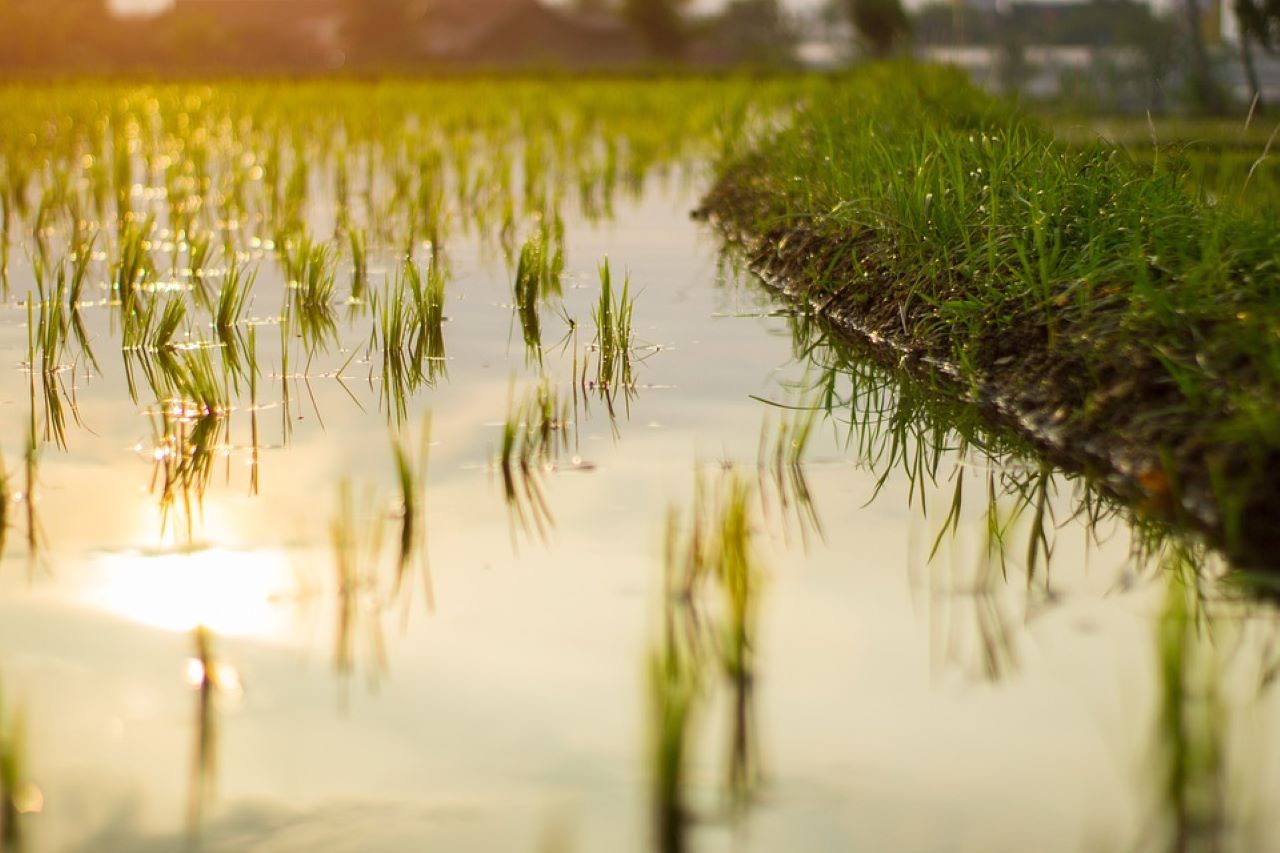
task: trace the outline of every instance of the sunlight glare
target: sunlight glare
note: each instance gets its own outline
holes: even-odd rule
[[[201,625],[221,636],[280,637],[290,630],[289,609],[284,603],[297,584],[285,554],[277,551],[234,552],[217,548],[191,553],[123,553],[102,555],[94,565],[95,577],[85,592],[86,603],[130,620],[163,630],[189,631]]]

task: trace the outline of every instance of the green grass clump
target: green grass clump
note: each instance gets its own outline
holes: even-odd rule
[[[634,299],[630,294],[630,276],[625,276],[621,290],[616,295],[607,258],[600,267],[600,293],[592,314],[596,329],[595,347],[597,354],[596,388],[611,402],[619,390],[628,396],[634,389],[632,354],[632,325]]]
[[[1069,454],[1092,446],[1091,456],[1127,473],[1127,494],[1146,509],[1194,522],[1237,553],[1267,554],[1277,539],[1275,512],[1280,491],[1272,475],[1280,464],[1280,237],[1273,222],[1210,194],[1178,158],[1152,158],[1104,143],[1064,145],[1037,121],[977,90],[952,71],[888,64],[838,79],[801,109],[785,129],[763,135],[750,150],[725,157],[706,207],[731,231],[752,241],[757,264],[836,314],[914,356],[942,361],[970,395],[999,390],[1050,445]],[[1243,198],[1265,183],[1246,185],[1243,174],[1234,194]]]

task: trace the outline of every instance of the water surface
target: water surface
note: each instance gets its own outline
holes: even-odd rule
[[[1218,844],[1252,850],[1277,828],[1266,807],[1276,789],[1274,611],[1218,582],[1215,563],[1131,528],[1126,515],[917,386],[867,364],[731,267],[715,234],[689,219],[698,182],[651,176],[602,218],[565,204],[563,296],[543,304],[541,360],[525,346],[511,288],[515,262],[477,231],[449,237],[443,360],[412,394],[389,393],[366,307],[347,304],[350,265],[339,240],[333,334],[315,347],[278,321],[290,290],[271,237],[245,225],[244,257],[259,274],[240,329],[254,332],[259,378],[238,384],[205,473],[164,488],[167,465],[192,459],[183,441],[199,423],[143,389],[134,402],[127,388],[107,252],[95,266],[83,313],[101,374],[70,346],[56,378],[69,408],[64,450],[47,430],[43,384],[26,369],[34,245],[14,236],[0,342],[9,369],[0,386],[3,450],[12,491],[26,492],[24,457],[34,411],[37,441],[35,552],[27,548],[26,494],[13,503],[0,583],[0,679],[7,742],[24,753],[20,833],[29,850],[212,850],[643,849],[1125,850]],[[734,477],[746,484],[755,568],[745,674],[724,662],[730,618],[712,582],[696,593],[703,642],[674,650],[697,662],[676,803],[658,794],[653,719],[672,699],[654,688],[652,661],[671,659],[671,625],[689,614],[663,583],[667,514],[686,513]],[[569,407],[562,452],[517,475],[517,506],[504,499],[503,423],[541,376]],[[633,385],[606,393],[580,376],[594,364],[592,312],[603,260],[634,295]],[[395,547],[401,508],[391,447],[394,434],[415,454],[430,415],[424,544],[397,585]],[[799,424],[817,411],[796,467],[769,462],[781,424]],[[317,189],[308,200],[307,226],[324,241],[334,228],[333,199]],[[372,240],[369,280],[395,280],[401,250]],[[345,523],[355,538],[356,578],[339,576],[333,531]],[[157,290],[188,298],[192,275],[181,269],[157,275]],[[194,347],[211,333],[193,320],[181,339]],[[417,241],[413,262],[429,266],[430,243]]]

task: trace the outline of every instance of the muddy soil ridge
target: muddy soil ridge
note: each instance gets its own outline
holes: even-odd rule
[[[890,250],[871,234],[858,235],[858,266],[851,266],[850,237],[815,218],[790,218],[785,225],[768,225],[773,197],[749,158],[724,172],[691,216],[712,225],[769,288],[818,317],[871,358],[937,385],[946,393],[976,406],[993,425],[1013,429],[1055,464],[1086,477],[1098,487],[1132,507],[1138,514],[1203,538],[1244,572],[1280,572],[1280,476],[1280,448],[1267,448],[1261,465],[1256,451],[1211,441],[1206,426],[1215,413],[1169,416],[1179,390],[1170,387],[1158,361],[1138,342],[1119,342],[1112,369],[1101,373],[1088,367],[1082,343],[1061,337],[1051,343],[1036,326],[983,343],[980,360],[963,366],[950,357],[955,343],[942,334],[928,337],[912,334],[913,320],[923,309],[906,289],[896,286],[887,263],[875,274],[876,253]]]

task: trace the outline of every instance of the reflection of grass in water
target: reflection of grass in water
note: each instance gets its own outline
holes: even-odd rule
[[[357,667],[357,641],[361,630],[367,631],[371,662],[368,673],[370,684],[375,685],[386,667],[385,648],[376,606],[376,568],[381,545],[381,524],[369,524],[357,517],[350,482],[344,479],[339,485],[337,511],[330,524],[330,536],[333,558],[337,621],[334,639],[333,666],[344,687]],[[345,690],[341,697],[346,700]]]
[[[676,509],[668,514],[664,558],[664,592],[661,636],[649,656],[650,741],[656,842],[662,850],[685,850],[687,826],[691,817],[687,790],[698,709],[713,696],[707,673],[719,667],[730,713],[725,768],[725,789],[732,812],[746,808],[760,781],[754,705],[756,627],[763,570],[754,543],[756,493],[750,480],[738,470],[725,469],[713,485],[700,473],[695,482],[694,505],[688,519],[682,522]]]
[[[400,499],[400,527],[393,597],[409,590],[411,576],[410,568],[416,557],[421,564],[425,599],[429,609],[434,607],[433,588],[427,551],[425,513],[425,487],[428,468],[432,417],[428,414],[423,423],[416,459],[405,445],[403,434],[392,437],[392,450]]]
[[[220,733],[218,714],[220,697],[238,698],[245,692],[237,669],[217,656],[214,649],[214,636],[206,626],[197,626],[192,632],[193,654],[187,661],[187,683],[196,693],[193,745],[189,777],[187,826],[189,839],[197,848],[205,808],[213,799],[217,782]]]
[[[789,535],[793,522],[800,535],[803,546],[807,550],[814,535],[821,539],[825,538],[822,522],[813,499],[803,461],[819,408],[810,406],[790,410],[782,409],[775,433],[767,415],[762,425],[757,463],[760,499],[765,513],[771,512],[770,491],[776,499],[779,517],[785,532]]]
[[[350,299],[354,302],[363,301],[368,281],[367,232],[362,229],[352,229],[347,232],[352,266]]]
[[[14,501],[10,479],[10,475],[2,454],[0,454],[0,560],[2,562],[10,528],[13,523],[12,512]]]
[[[158,496],[163,531],[175,506],[181,510],[187,541],[193,540],[195,519],[203,505],[203,499],[214,470],[218,449],[226,446],[231,412],[230,393],[225,381],[219,377],[208,346],[191,350],[159,350],[152,359],[144,350],[135,354],[157,396],[157,402],[150,412],[153,434],[151,454],[153,465],[151,488]]]
[[[1171,850],[1221,850],[1228,830],[1225,762],[1226,722],[1220,688],[1223,669],[1210,637],[1196,558],[1188,549],[1176,546],[1165,550],[1162,568],[1169,576],[1164,606],[1157,623],[1159,699],[1156,735],[1162,772],[1162,797]]]
[[[166,528],[173,509],[179,507],[187,542],[194,540],[194,521],[203,506],[204,497],[213,474],[218,449],[225,444],[226,418],[212,413],[192,415],[179,406],[163,406],[152,415],[153,435],[153,468],[151,490],[158,495],[162,531]]]
[[[25,715],[20,712],[13,712],[6,707],[5,696],[0,691],[0,849],[8,853],[24,850],[24,836],[21,823],[21,814],[36,805],[31,800],[39,796],[39,792],[26,778],[27,769],[25,765],[26,731]]]
[[[507,417],[503,425],[502,438],[496,465],[501,474],[505,499],[509,512],[513,546],[520,531],[545,539],[555,525],[543,488],[544,475],[555,467],[562,453],[568,450],[570,443],[570,428],[569,403],[544,379],[517,402],[513,385],[509,392]]]
[[[218,729],[216,708],[217,668],[212,649],[212,634],[206,627],[198,626],[193,633],[195,653],[188,665],[188,680],[196,692],[196,710],[188,805],[188,833],[193,840],[197,839],[205,806],[212,796],[217,774],[217,757]]]
[[[651,767],[654,787],[653,799],[656,846],[665,853],[684,850],[686,829],[689,816],[686,802],[687,768],[696,710],[700,703],[702,675],[699,660],[670,632],[665,632],[663,641],[650,654],[648,665]]]

